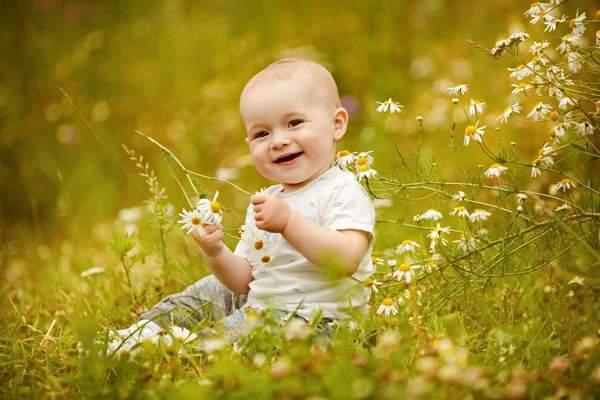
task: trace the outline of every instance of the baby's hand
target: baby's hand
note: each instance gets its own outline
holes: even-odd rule
[[[203,230],[204,228],[205,235],[201,236],[200,235],[197,230],[193,230],[192,234],[197,243],[201,246],[202,250],[207,256],[211,257],[215,257],[219,255],[223,249],[224,245],[222,241],[223,235],[224,237],[222,224],[213,225],[215,224],[202,224]]]
[[[251,197],[251,202],[254,206],[255,218],[257,228],[263,230],[273,233],[282,233],[287,226],[292,210],[290,206],[280,198],[269,195],[259,194]]]

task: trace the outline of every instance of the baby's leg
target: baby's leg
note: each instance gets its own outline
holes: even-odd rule
[[[234,294],[222,285],[214,275],[210,275],[201,279],[181,292],[166,297],[147,312],[141,315],[139,320],[154,320],[157,324],[166,326],[172,324],[190,329],[206,318],[216,320],[233,313],[246,303],[247,296]]]

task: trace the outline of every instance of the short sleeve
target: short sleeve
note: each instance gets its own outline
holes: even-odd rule
[[[355,180],[348,180],[337,183],[329,199],[326,204],[322,217],[322,226],[336,230],[342,230],[349,229],[365,231],[371,233],[371,245],[374,239],[375,210],[372,202],[366,190]]]

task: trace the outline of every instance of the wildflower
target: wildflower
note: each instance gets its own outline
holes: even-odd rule
[[[431,240],[430,247],[429,245],[429,250],[433,252],[434,251],[436,246],[441,242],[442,246],[446,246],[448,241],[445,239],[441,237],[432,237]]]
[[[468,86],[470,85],[464,84],[459,84],[459,85],[449,88],[448,87],[449,94],[460,95],[465,94],[468,90]]]
[[[485,107],[486,103],[482,102],[476,101],[472,99],[471,98],[470,103],[469,111],[471,115],[475,115],[477,113],[482,113]]]
[[[575,123],[576,127],[577,133],[582,136],[587,135],[593,135],[594,131],[593,127],[589,121],[585,121],[587,122],[579,123]]]
[[[519,105],[519,103],[518,102],[513,105],[506,108],[505,108],[503,112],[497,119],[501,119],[500,120],[501,123],[505,123],[507,122],[510,115],[514,113],[515,114],[516,114],[520,113],[523,109],[523,107]]]
[[[222,220],[223,214],[221,210],[221,205],[216,201],[219,194],[217,191],[212,201],[205,199],[201,199],[198,204],[197,209],[200,212],[202,216],[203,223],[208,224],[220,224]]]
[[[538,56],[534,56],[526,65],[531,69],[535,71],[539,71],[541,67],[540,68],[540,64],[545,66],[548,62],[549,61],[545,58],[540,57]]]
[[[385,261],[383,259],[372,256],[371,259],[373,265],[383,265]]]
[[[468,146],[471,138],[472,139],[476,141],[481,142],[482,142],[482,137],[485,132],[484,133],[484,128],[486,128],[486,126],[478,127],[479,120],[478,119],[475,126],[469,125],[465,130],[464,142],[464,146]]]
[[[579,72],[583,67],[583,64],[580,57],[577,53],[573,52],[567,52],[564,56],[565,61],[567,62],[570,70],[575,73]]]
[[[528,17],[532,17],[546,12],[550,7],[550,3],[549,3],[533,2],[530,7],[524,14],[524,15]]]
[[[563,124],[557,124],[553,126],[548,133],[548,134],[550,138],[555,144],[560,142],[560,140],[564,137],[565,133],[565,131],[563,127]]]
[[[516,198],[517,196],[517,203],[521,204],[522,203],[529,197],[526,194],[522,193],[517,193]]]
[[[469,218],[470,222],[474,222],[478,221],[487,220],[490,215],[491,217],[491,213],[482,209],[476,209],[471,213]]]
[[[358,158],[354,152],[352,153],[347,150],[342,150],[335,155],[334,161],[334,165],[338,166],[341,170],[349,171],[349,165],[353,164]]]
[[[556,183],[556,191],[563,189],[563,191],[569,190],[572,186],[573,188],[577,187],[575,185],[570,179],[566,178],[560,181],[561,182]]]
[[[374,161],[373,157],[369,154],[371,151],[367,152],[362,152],[358,154],[356,162],[358,167],[365,165],[369,165],[370,166]]]
[[[457,98],[452,98],[451,102],[453,103],[451,104],[455,104],[455,105],[459,103],[459,99]]]
[[[535,55],[540,56],[543,50],[549,46],[549,42],[547,41],[543,41],[541,42],[534,42],[534,44],[530,46],[529,52]]]
[[[511,93],[514,95],[523,92],[532,88],[533,87],[531,84],[521,83],[519,84],[512,84],[510,85],[516,89],[513,89]]]
[[[504,171],[508,170],[508,168],[503,166],[499,164],[492,164],[484,174],[485,176],[489,178],[494,177],[500,177],[501,173]]]
[[[188,212],[184,208],[181,214],[182,220],[177,222],[183,224],[181,229],[186,230],[187,228],[187,234],[190,234],[193,230],[197,230],[200,235],[204,235],[204,231],[201,225],[202,221],[202,216],[201,212],[196,209]]]
[[[560,211],[564,210],[571,209],[571,208],[570,204],[566,203],[562,205],[557,207],[556,209],[555,207],[555,211]]]
[[[469,213],[465,208],[464,206],[461,206],[454,208],[454,210],[448,214],[452,216],[454,216],[457,212],[458,214],[458,216],[462,217],[469,218]]]
[[[566,34],[568,35],[563,36],[561,40],[561,44],[556,48],[561,54],[563,54],[572,50],[572,45],[576,44],[576,40],[578,39],[570,34]]]
[[[417,116],[416,119],[416,121],[421,123],[422,121],[423,123],[423,117],[421,116]]]
[[[376,103],[381,105],[375,110],[378,112],[386,112],[389,110],[390,114],[392,114],[395,112],[401,112],[401,111],[400,107],[404,107],[393,101],[390,97],[387,101],[381,102],[376,102]]]
[[[397,270],[393,273],[392,277],[397,277],[398,281],[402,280],[402,277],[405,277],[406,283],[410,283],[414,274],[414,270],[421,268],[421,265],[411,265],[407,263],[403,263],[399,265],[398,270]]]
[[[449,228],[451,227],[444,227],[442,228],[438,222],[436,227],[429,233],[427,237],[430,238],[436,238],[442,236],[439,234],[443,233],[448,234],[450,233]]]
[[[225,348],[228,344],[227,340],[226,340],[222,338],[209,338],[211,339],[207,339],[202,343],[202,347],[205,352],[211,354],[219,351]]]
[[[525,77],[531,76],[533,75],[533,71],[523,64],[520,65],[514,68],[508,68],[509,71],[511,71],[510,78],[513,79],[523,80]]]
[[[551,32],[557,29],[558,24],[566,21],[566,16],[563,15],[559,20],[559,18],[555,18],[551,16],[544,21],[544,25],[545,23],[546,27],[543,32],[549,31],[547,32]]]
[[[585,30],[585,24],[582,22],[584,21],[586,17],[586,13],[581,13],[583,14],[579,15],[579,11],[577,11],[576,16],[576,18],[573,18],[570,22],[569,26],[572,30],[571,36],[581,36],[584,34]]]
[[[458,194],[456,194],[452,195],[452,199],[455,200],[462,201],[464,199],[465,195],[466,194],[462,191],[459,191]]]
[[[476,239],[474,238],[469,234],[461,234],[460,239],[458,240],[453,241],[453,243],[458,243],[458,248],[464,252],[464,253],[468,253],[470,251],[476,250],[477,248]]]
[[[177,326],[172,326],[168,332],[169,336],[165,336],[165,338],[169,337],[182,344],[192,341],[198,337],[196,333],[191,333],[188,329]]]
[[[364,286],[368,289],[374,292],[378,293],[377,285],[383,285],[383,283],[376,280],[370,279],[366,279],[364,282]]]
[[[426,213],[419,215],[422,219],[438,221],[436,220],[443,218],[443,214],[440,212],[434,209],[430,209],[425,212]]]
[[[422,218],[421,219],[421,215],[417,214],[413,216],[413,220],[415,223],[419,223]]]
[[[359,170],[356,175],[359,182],[364,178],[368,179],[376,175],[377,171],[373,169],[370,168],[370,166],[365,164],[365,165],[360,166]]]
[[[388,260],[388,265],[391,269],[392,268],[396,266],[397,262],[395,259],[390,259],[392,260]]]
[[[293,318],[284,328],[284,337],[286,341],[303,340],[307,338],[312,332],[312,331],[305,320],[301,318]]]
[[[130,360],[134,359],[140,351],[140,347],[137,341],[131,338],[124,341],[120,339],[116,339],[108,343],[107,344],[107,356],[117,356],[121,359]]]
[[[134,332],[133,337],[138,343],[140,343],[142,348],[146,348],[154,345],[158,342],[161,337],[158,332],[150,328],[144,327],[140,330]]]
[[[570,298],[574,297],[574,291],[572,290],[568,292],[566,296]]]
[[[570,285],[576,284],[583,285],[584,281],[584,278],[581,278],[577,276],[573,277],[568,283]]]
[[[416,242],[410,239],[406,239],[397,247],[396,252],[397,254],[401,254],[405,252],[415,252],[417,247],[421,248],[420,247],[420,245]]]
[[[398,311],[394,305],[394,301],[393,300],[389,298],[385,298],[382,302],[378,309],[376,313],[378,315],[385,313],[385,317],[389,317],[391,313],[393,315],[397,315]]]
[[[552,106],[542,103],[544,102],[539,102],[534,108],[527,116],[527,118],[532,118],[533,116],[534,121],[539,121],[537,120],[547,116],[550,111],[552,110]]]
[[[421,315],[414,315],[409,318],[409,323],[414,327],[420,326],[422,324],[422,320]]]

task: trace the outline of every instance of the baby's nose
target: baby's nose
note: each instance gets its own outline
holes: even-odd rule
[[[283,147],[288,145],[291,143],[291,139],[288,135],[279,133],[278,135],[277,133],[273,135],[273,138],[271,143],[271,147],[275,149]]]

